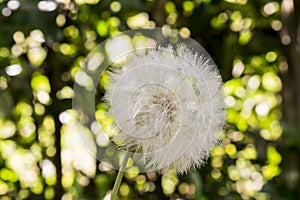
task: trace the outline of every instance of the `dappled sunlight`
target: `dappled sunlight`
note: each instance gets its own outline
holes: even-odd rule
[[[260,166],[253,163],[254,160],[258,159],[259,153],[255,145],[248,135],[243,136],[243,132],[252,129],[260,131],[260,135],[264,140],[273,141],[277,140],[282,135],[282,129],[279,122],[281,115],[276,114],[276,109],[281,104],[281,99],[277,94],[282,87],[280,78],[271,70],[263,73],[253,73],[252,69],[263,65],[267,66],[277,60],[277,54],[271,50],[266,55],[254,56],[249,63],[244,63],[237,59],[233,64],[232,74],[237,79],[232,79],[226,82],[224,90],[226,95],[225,102],[228,107],[228,122],[232,122],[237,125],[238,131],[231,130],[225,137],[230,140],[222,140],[226,148],[217,147],[212,150],[212,166],[216,169],[222,168],[225,163],[222,160],[226,158],[226,154],[231,158],[236,160],[235,164],[228,167],[228,175],[231,180],[236,183],[234,186],[234,190],[241,194],[243,198],[253,197],[257,199],[270,199],[269,193],[260,192],[267,182],[280,174],[280,163],[281,159],[279,154],[274,147],[269,146],[266,153],[268,157],[264,165]],[[219,170],[215,171],[211,174],[214,179],[220,180],[222,178]],[[247,144],[243,150],[240,146],[236,146],[237,142],[243,142]],[[221,192],[224,193],[225,189]]]

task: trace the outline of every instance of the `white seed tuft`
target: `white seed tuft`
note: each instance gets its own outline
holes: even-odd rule
[[[222,131],[225,119],[225,106],[223,101],[224,97],[222,89],[222,80],[219,74],[216,66],[211,59],[203,55],[197,54],[182,45],[175,48],[171,46],[165,47],[159,47],[151,49],[136,51],[127,56],[125,63],[120,67],[115,67],[110,74],[110,82],[106,87],[106,94],[105,99],[109,106],[109,111],[113,116],[115,120],[115,126],[119,129],[119,134],[113,139],[116,141],[121,141],[121,147],[137,153],[141,162],[144,164],[147,169],[160,170],[164,171],[169,168],[173,168],[177,173],[184,173],[194,167],[199,167],[204,164],[209,155],[210,149],[218,143],[220,130]]]

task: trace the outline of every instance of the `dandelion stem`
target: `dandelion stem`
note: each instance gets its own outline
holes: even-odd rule
[[[110,200],[117,200],[117,196],[122,180],[123,177],[125,173],[126,164],[128,160],[129,155],[127,154],[129,153],[126,153],[121,164],[118,174],[113,187]]]

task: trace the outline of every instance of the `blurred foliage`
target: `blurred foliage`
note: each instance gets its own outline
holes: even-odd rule
[[[213,148],[207,165],[198,170],[182,176],[174,175],[171,170],[163,175],[153,173],[139,174],[137,168],[126,174],[119,192],[121,199],[260,199],[297,199],[296,187],[299,170],[293,166],[293,162],[285,167],[281,164],[290,151],[280,147],[283,131],[280,106],[282,99],[280,93],[283,86],[278,74],[285,65],[279,33],[282,27],[280,19],[280,2],[264,0],[251,1],[243,0],[118,0],[114,1],[102,0],[58,0],[54,1],[24,0],[0,0],[0,153],[0,200],[19,199],[106,199],[111,189],[116,176],[116,171],[101,164],[88,154],[74,135],[73,124],[75,112],[72,108],[73,84],[87,54],[100,42],[125,30],[160,26],[164,28],[177,30],[184,37],[190,36],[202,44],[219,66],[224,80],[228,120],[226,130],[222,135],[222,145]],[[100,102],[97,106],[96,117],[105,128],[111,126],[112,120],[105,117],[105,108]]]

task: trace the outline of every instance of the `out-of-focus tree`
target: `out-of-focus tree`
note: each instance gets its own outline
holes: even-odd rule
[[[0,199],[103,199],[109,193],[116,176],[116,171],[102,165],[86,152],[74,135],[73,125],[76,112],[72,109],[73,85],[87,54],[101,42],[107,38],[129,29],[161,27],[176,30],[184,37],[192,37],[204,46],[218,65],[224,79],[225,101],[227,106],[228,124],[222,136],[222,144],[212,150],[210,159],[205,167],[184,176],[176,176],[170,171],[163,175],[154,173],[138,174],[138,169],[132,168],[132,173],[127,173],[120,189],[119,196],[123,199],[289,199],[296,199],[299,182],[299,137],[300,111],[299,98],[300,90],[298,62],[299,58],[299,2],[290,0],[279,1],[215,0],[118,0],[114,1],[102,0],[74,0],[38,1],[0,0],[0,168]],[[102,102],[97,102],[96,119],[108,130],[113,120],[105,116],[105,107]],[[281,124],[282,112],[285,123]],[[282,83],[278,74],[282,74]]]
[[[300,61],[300,42],[299,38],[300,30],[300,5],[298,1],[290,1],[284,0],[281,4],[281,17],[283,25],[283,28],[280,35],[282,44],[285,45],[284,50],[285,59],[282,60],[280,66],[282,74],[283,86],[284,86],[282,91],[283,99],[282,109],[283,115],[283,123],[287,134],[283,141],[285,154],[286,154],[284,165],[286,169],[283,173],[288,185],[295,190],[298,190],[298,200],[300,197],[300,179],[299,175],[300,163],[300,142],[299,138],[300,124],[300,83],[299,79],[300,73],[300,69],[299,65]]]

